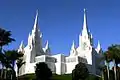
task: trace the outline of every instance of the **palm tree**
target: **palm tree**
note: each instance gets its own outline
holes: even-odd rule
[[[1,28],[0,29],[0,52],[2,52],[2,47],[5,45],[7,45],[13,41],[14,41],[16,40],[10,37],[11,35],[11,31],[7,31]]]
[[[5,61],[4,62],[5,58],[4,60],[5,56],[3,56],[2,49],[3,51],[2,47],[5,45],[7,45],[13,41],[14,41],[16,40],[10,37],[11,36],[11,32],[9,31],[3,30],[5,29],[0,28],[0,53],[1,57],[0,55],[0,60],[2,64],[1,79],[3,74],[3,69],[4,65],[3,65]]]
[[[7,59],[8,64],[13,65],[10,67],[6,67],[9,68],[13,68],[11,69],[15,72],[14,68],[15,62],[15,61],[20,59],[23,55],[22,53],[17,51],[18,50],[7,50],[9,51],[4,51],[5,55]],[[13,76],[16,77],[15,73]],[[22,66],[21,64],[20,66]],[[23,64],[23,63],[22,62],[22,64]]]
[[[109,64],[111,60],[109,57],[108,51],[107,50],[104,54],[104,58],[106,65],[107,72],[107,76],[108,80],[109,80],[109,74],[110,76],[109,71]]]
[[[0,60],[2,64],[4,67],[5,68],[7,68],[5,69],[11,68],[13,71],[14,69],[11,65],[9,60],[8,59],[5,54],[0,54],[0,58],[1,56]],[[3,76],[3,71],[1,71],[1,79]],[[6,69],[5,72],[4,79],[6,79]],[[14,74],[14,73],[13,72],[13,74]]]
[[[114,63],[114,68],[115,80],[117,80],[116,71],[116,65],[117,67],[120,62],[120,45],[114,44],[116,45],[113,45],[109,46],[107,51],[106,52],[108,59]]]
[[[6,58],[4,54],[0,53],[0,60],[2,64],[1,75],[1,79],[3,76],[3,67],[5,66],[6,62]]]
[[[13,68],[15,64],[15,62],[16,60],[20,58],[18,57],[22,57],[24,55],[16,50],[7,50],[9,51],[4,51],[7,58],[10,62],[12,65]]]

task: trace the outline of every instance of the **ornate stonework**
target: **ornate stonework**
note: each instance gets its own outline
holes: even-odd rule
[[[62,54],[52,55],[49,45],[48,41],[47,40],[46,45],[43,49],[42,44],[42,33],[41,33],[39,28],[38,27],[38,12],[37,12],[32,33],[29,33],[28,40],[28,44],[25,48],[23,45],[23,41],[21,44],[18,50],[24,52],[24,54],[23,58],[26,63],[21,67],[20,75],[31,73],[34,73],[35,69],[35,64],[39,62],[46,62],[53,73],[60,74],[67,74],[72,73],[72,70],[76,67],[74,66],[80,62],[81,62],[85,63],[88,67],[89,71],[94,74],[97,74],[97,69],[99,65],[100,64],[96,62],[98,61],[101,56],[101,48],[100,43],[98,43],[98,47],[95,49],[93,45],[93,38],[92,34],[88,30],[87,21],[86,12],[84,9],[84,20],[82,33],[79,36],[79,45],[77,48],[75,45],[74,40],[71,47],[70,54],[69,56],[66,56]]]

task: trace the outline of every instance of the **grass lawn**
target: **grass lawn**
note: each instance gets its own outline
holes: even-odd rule
[[[72,78],[71,74],[63,75],[57,75],[53,74],[52,79],[53,80],[72,80]],[[20,80],[34,80],[35,78],[35,74],[25,74],[27,75],[20,76],[19,79]]]
[[[68,74],[64,75],[53,75],[52,80],[72,80],[72,78],[71,74]]]
[[[59,75],[57,75],[53,74],[52,79],[53,80],[72,80],[72,78],[71,74]],[[21,76],[20,75],[19,80],[35,80],[35,74],[29,74]],[[93,75],[89,75],[89,77],[85,80],[102,80],[97,77]]]

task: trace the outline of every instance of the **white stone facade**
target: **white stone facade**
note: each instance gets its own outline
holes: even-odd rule
[[[98,47],[96,48],[94,48],[93,43],[93,39],[92,34],[88,30],[86,14],[85,9],[84,11],[84,18],[83,29],[81,35],[79,35],[79,45],[80,46],[76,47],[74,41],[71,47],[70,54],[69,56],[65,56],[64,54],[51,55],[53,54],[51,53],[48,41],[47,42],[45,48],[42,47],[42,34],[38,27],[38,12],[37,12],[33,29],[31,34],[29,34],[28,39],[28,43],[26,47],[24,47],[23,42],[23,40],[18,51],[22,51],[24,54],[23,58],[26,63],[21,67],[19,75],[29,74],[30,73],[34,73],[35,71],[35,64],[39,62],[45,62],[49,65],[48,66],[52,71],[52,72],[60,75],[63,74],[68,74],[72,73],[72,70],[76,67],[74,66],[80,62],[82,62],[86,64],[90,72],[94,74],[99,74],[98,71],[99,63],[98,61],[101,56],[102,51],[101,50],[100,44],[98,41]]]

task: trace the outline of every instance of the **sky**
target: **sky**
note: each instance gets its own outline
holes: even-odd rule
[[[120,35],[119,37],[120,31],[120,4],[119,6],[120,1],[118,0],[0,0],[0,27],[5,29],[8,30],[12,31],[12,36],[16,41],[11,43],[6,47],[4,48],[9,49],[17,49],[19,46],[22,40],[23,40],[25,45],[27,45],[27,41],[29,32],[31,32],[32,28],[33,28],[34,20],[36,14],[36,10],[40,11],[39,12],[39,26],[41,33],[42,31],[43,37],[42,41],[43,43],[43,47],[45,46],[46,40],[48,40],[51,48],[52,54],[62,53],[66,55],[68,55],[72,44],[72,41],[75,40],[75,43],[77,47],[78,45],[78,37],[82,30],[83,18],[83,9],[86,8],[87,12],[87,17],[88,27],[93,35],[95,47],[96,47],[97,41],[99,40],[104,51],[112,44],[119,44],[120,42]]]

